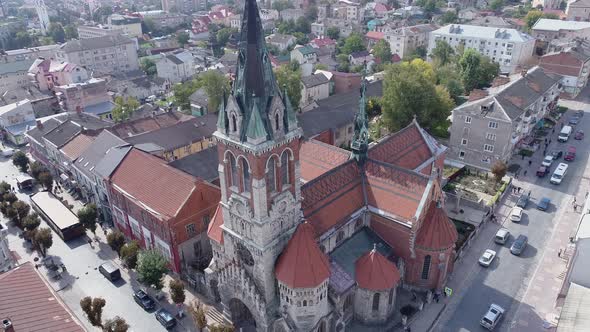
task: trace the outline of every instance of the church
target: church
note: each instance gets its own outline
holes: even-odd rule
[[[406,127],[369,146],[368,120],[366,112],[366,83],[362,81],[350,152],[314,139],[305,139],[285,88],[278,87],[265,44],[256,0],[246,0],[238,49],[238,62],[234,84],[220,107],[215,138],[217,143],[221,199],[207,231],[214,255],[204,274],[211,298],[222,304],[225,313],[237,327],[260,331],[343,331],[353,321],[370,325],[384,324],[394,313],[397,290],[401,288],[422,290],[441,289],[453,267],[457,231],[443,209],[442,172],[446,149],[420,127],[415,120]]]

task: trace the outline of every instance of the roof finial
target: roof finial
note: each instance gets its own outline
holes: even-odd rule
[[[377,244],[375,243],[373,244],[373,248],[372,252],[375,253],[376,252]]]

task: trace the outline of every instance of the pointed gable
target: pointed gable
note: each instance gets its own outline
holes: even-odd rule
[[[315,240],[314,231],[312,226],[306,222],[299,225],[289,242],[278,259],[275,268],[275,275],[278,280],[292,288],[311,288],[316,287],[329,278],[330,274],[329,262],[327,257],[319,248]]]
[[[390,289],[396,286],[400,279],[400,273],[396,266],[375,249],[373,249],[358,259],[355,265],[355,276],[358,287],[369,290],[378,291]]]
[[[222,227],[224,222],[223,219],[223,214],[220,203],[218,205],[211,222],[209,225],[207,232],[208,237],[212,240],[222,245],[224,243],[223,232]]]
[[[456,228],[450,220],[441,206],[439,206],[437,202],[432,202],[428,210],[424,220],[416,238],[416,246],[428,250],[443,250],[454,246],[458,238],[458,234]]]

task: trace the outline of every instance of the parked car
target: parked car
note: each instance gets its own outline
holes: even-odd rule
[[[170,329],[176,326],[176,320],[171,313],[166,310],[166,309],[163,308],[156,311],[155,314],[156,319],[167,329]]]
[[[553,159],[556,160],[562,157],[563,153],[562,151],[555,151],[553,152],[552,153]]]
[[[496,304],[491,304],[490,307],[486,313],[481,320],[480,323],[482,326],[491,331],[492,330],[497,326],[502,317],[505,312],[503,308]]]
[[[121,278],[121,274],[119,268],[117,268],[114,264],[110,262],[106,262],[99,266],[99,272],[106,278],[112,282],[119,280]]]
[[[493,261],[496,256],[496,252],[494,250],[488,249],[487,249],[482,255],[479,260],[479,264],[485,267],[489,267]]]
[[[580,130],[576,131],[574,138],[577,140],[582,140],[584,138],[584,134],[583,130]]]
[[[528,194],[525,193],[521,194],[515,206],[525,209],[529,201],[530,196],[530,192],[529,194]]]
[[[523,209],[520,207],[514,207],[511,212],[510,216],[510,220],[514,222],[520,222],[522,218],[523,213]]]
[[[551,166],[554,159],[552,155],[546,155],[541,164],[543,166],[549,167]]]
[[[579,118],[582,118],[584,116],[584,112],[583,110],[579,110],[575,112],[575,116]]]
[[[506,229],[504,228],[502,228],[498,230],[495,236],[494,241],[498,244],[502,245],[506,243],[506,242],[510,236],[510,232]]]
[[[539,202],[537,205],[537,209],[542,211],[546,211],[548,208],[550,204],[550,199],[546,197],[543,197]]]
[[[573,146],[569,146],[566,153],[564,157],[564,160],[569,161],[574,161],[576,156],[576,148]]]
[[[524,235],[519,235],[515,241],[513,243],[510,249],[510,252],[515,255],[520,255],[525,249],[527,245],[528,241],[528,237]]]
[[[540,166],[536,173],[537,176],[539,177],[543,177],[550,172],[549,167],[544,166]]]
[[[137,303],[145,310],[151,310],[155,308],[155,303],[153,299],[146,293],[142,290],[137,290],[139,291],[134,292],[133,297],[136,303]]]
[[[571,125],[574,126],[578,124],[580,120],[580,118],[576,116],[574,116],[570,118],[568,122],[570,126]]]
[[[10,148],[6,148],[2,150],[2,156],[8,158],[13,156],[16,151],[15,150],[15,149]]]

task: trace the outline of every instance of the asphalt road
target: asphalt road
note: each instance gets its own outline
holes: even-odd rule
[[[107,301],[103,313],[103,321],[118,315],[124,318],[130,326],[130,331],[146,331],[150,332],[167,331],[155,318],[153,312],[147,313],[133,301],[132,292],[141,286],[126,273],[122,270],[123,277],[120,281],[113,283],[104,278],[98,271],[98,266],[112,259],[114,255],[106,243],[94,243],[92,248],[83,237],[66,243],[55,233],[53,233],[53,245],[48,251],[49,255],[56,257],[55,261],[64,263],[69,273],[63,279],[63,289],[58,291],[59,295],[89,331],[98,331],[98,329],[91,327],[80,308],[79,302],[84,296],[101,297]],[[14,227],[10,227],[8,239],[10,249],[17,252],[21,257],[23,261],[29,261],[37,254],[29,250],[24,244],[23,239],[19,238]],[[12,186],[16,187],[15,177],[20,173],[12,164],[11,160],[0,157],[0,180],[9,182]],[[28,193],[17,193],[20,199],[29,203]],[[184,327],[178,326],[176,331],[185,331]],[[43,220],[40,227],[48,227]],[[184,321],[191,318],[183,318]]]
[[[541,179],[534,175],[543,158],[541,150],[534,154],[532,166],[523,168],[528,170],[528,175],[518,177],[524,188],[532,190],[531,200],[525,210],[523,219],[519,224],[506,220],[502,220],[503,226],[510,231],[511,237],[504,246],[493,243],[493,237],[499,226],[494,224],[479,235],[471,249],[479,250],[478,255],[488,248],[497,251],[497,257],[488,269],[478,265],[476,256],[461,263],[472,265],[462,285],[464,294],[458,303],[451,303],[441,317],[434,330],[448,332],[482,331],[479,321],[488,309],[491,303],[496,303],[506,310],[505,316],[494,331],[509,331],[511,322],[529,285],[529,281],[534,274],[545,249],[545,245],[555,228],[555,221],[562,216],[566,209],[572,209],[572,194],[576,192],[587,163],[590,147],[588,143],[590,132],[590,114],[587,113],[573,131],[581,129],[588,135],[583,141],[571,139],[566,143],[557,143],[558,124],[555,134],[550,135],[552,142],[547,151],[562,150],[569,146],[575,146],[577,150],[576,160],[569,163],[568,171],[561,185],[554,185],[549,183],[550,174]],[[509,248],[518,234],[528,235],[529,243],[525,251],[519,256],[511,255]],[[550,208],[545,212],[536,209],[536,204],[543,196],[551,199]],[[552,172],[559,162],[565,162],[561,159],[555,161],[551,167]],[[515,204],[515,197],[511,197],[511,204]],[[570,112],[565,118],[569,118]]]

